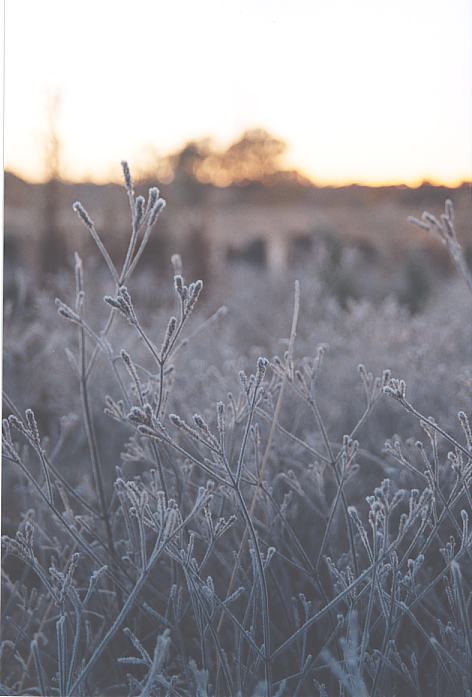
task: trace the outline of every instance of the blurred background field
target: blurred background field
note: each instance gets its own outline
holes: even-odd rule
[[[157,277],[167,267],[171,253],[182,253],[192,273],[208,283],[231,273],[240,265],[261,273],[282,274],[325,254],[322,274],[335,296],[342,301],[364,297],[379,299],[392,294],[413,311],[419,310],[435,284],[447,279],[451,273],[451,265],[440,241],[408,225],[407,218],[426,208],[438,214],[446,198],[453,200],[467,258],[472,258],[472,232],[468,221],[471,209],[470,186],[466,183],[456,187],[432,185],[426,182],[418,186],[316,186],[297,171],[283,169],[279,159],[287,145],[260,128],[248,131],[223,151],[212,150],[206,141],[188,143],[167,157],[160,158],[137,182],[136,192],[145,193],[149,185],[157,182],[170,207],[150,245],[144,264],[155,269]],[[5,266],[7,295],[16,275],[24,273],[35,283],[44,283],[51,275],[70,266],[74,250],[87,258],[92,244],[71,211],[75,200],[84,201],[113,258],[118,259],[129,231],[128,204],[119,184],[72,183],[61,181],[57,168],[46,183],[30,183],[7,171],[5,177]],[[216,183],[222,172],[229,183],[224,187]]]
[[[125,0],[97,5],[85,0],[71,19],[63,2],[48,0],[40,5],[28,0],[6,2],[5,89],[5,299],[22,273],[34,287],[71,265],[74,250],[90,258],[91,244],[70,208],[77,198],[86,205],[114,259],[118,260],[128,231],[127,202],[120,192],[120,159],[131,162],[139,194],[155,183],[170,205],[142,263],[162,275],[173,252],[182,253],[189,272],[212,284],[223,303],[225,281],[238,267],[279,276],[303,263],[321,263],[320,277],[342,305],[350,299],[368,298],[377,301],[391,295],[413,312],[420,311],[436,284],[448,279],[452,267],[439,242],[408,225],[406,218],[427,208],[438,214],[448,196],[453,202],[467,258],[471,258],[470,197],[472,137],[472,113],[469,3],[455,0],[446,11],[438,0],[397,3],[395,7],[364,0],[355,6],[343,0],[328,3],[297,0],[289,7],[279,0],[235,3],[206,0],[197,6],[185,0],[165,4],[139,0],[131,10]]]

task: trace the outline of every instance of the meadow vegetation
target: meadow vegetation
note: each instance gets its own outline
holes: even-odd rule
[[[185,277],[185,260],[174,254],[163,277],[139,265],[150,237],[159,234],[159,217],[172,215],[153,186],[146,197],[136,195],[128,165],[122,164],[130,211],[130,236],[120,266],[111,258],[87,210],[78,202],[73,208],[97,247],[98,263],[75,256],[75,278],[58,273],[56,308],[48,293],[20,285],[6,303],[4,352],[2,625],[0,693],[7,695],[206,697],[378,697],[472,695],[472,533],[471,328],[471,276],[456,232],[452,203],[437,217],[427,213],[411,223],[440,238],[458,269],[457,277],[439,285],[416,314],[392,296],[358,300],[330,293],[323,253],[281,277],[243,268],[220,281],[225,306],[217,305],[222,292]],[[354,282],[363,285],[347,259]]]

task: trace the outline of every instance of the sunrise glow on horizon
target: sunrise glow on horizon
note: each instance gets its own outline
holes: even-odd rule
[[[62,103],[58,130],[63,146],[61,173],[66,180],[110,181],[119,178],[119,162],[125,157],[138,171],[151,165],[152,153],[166,154],[190,140],[210,137],[224,147],[249,128],[262,127],[289,144],[283,165],[298,170],[318,184],[418,184],[424,180],[452,185],[472,179],[472,111],[471,8],[468,0],[452,0],[446,5],[438,0],[400,0],[396,3],[361,0],[355,4],[347,0],[293,0],[290,4],[277,0],[222,0],[124,1],[6,0],[5,47],[5,168],[33,182],[44,179],[44,141],[48,94],[60,93]]]

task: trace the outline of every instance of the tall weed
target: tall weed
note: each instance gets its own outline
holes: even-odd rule
[[[281,294],[280,282],[260,279],[240,291],[232,313],[216,306],[207,318],[198,308],[204,288],[201,280],[186,281],[180,257],[173,256],[173,297],[133,282],[137,267],[165,204],[154,187],[146,197],[136,196],[129,167],[122,163],[132,230],[121,267],[115,266],[89,214],[79,202],[73,207],[94,241],[109,277],[91,277],[76,254],[74,289],[66,289],[55,305],[65,324],[61,331],[49,317],[51,347],[67,339],[68,376],[58,355],[45,356],[46,326],[29,342],[29,314],[7,333],[5,382],[14,392],[4,394],[3,446],[4,478],[3,594],[0,692],[13,695],[248,696],[363,695],[472,695],[471,665],[472,495],[471,366],[467,307],[456,305],[443,322],[443,303],[412,319],[389,300],[376,310],[367,302],[340,308],[326,301],[304,325],[304,294],[316,295],[316,278],[295,281],[291,300]],[[427,213],[414,223],[441,236],[471,291],[470,275],[455,231],[452,204],[439,219]],[[25,357],[13,351],[18,341],[32,357],[27,379],[13,381],[14,366]],[[375,364],[376,375],[360,363],[356,372],[351,364],[362,353]],[[286,316],[288,301],[292,311],[277,343],[269,336]],[[395,370],[399,353],[408,376],[382,368],[384,359]],[[40,389],[35,392],[33,371],[40,370]],[[36,409],[20,409],[29,395]],[[61,417],[50,435],[51,413]],[[63,411],[66,396],[77,414]],[[435,354],[428,356],[427,343],[436,341]],[[240,356],[242,334],[250,344]],[[44,345],[36,364],[36,345]]]

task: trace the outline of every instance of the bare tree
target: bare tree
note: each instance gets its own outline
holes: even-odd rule
[[[44,197],[43,220],[40,241],[40,252],[38,256],[41,275],[54,272],[64,263],[66,252],[65,244],[60,229],[59,221],[60,203],[60,185],[61,157],[62,145],[59,133],[59,120],[61,104],[61,93],[54,93],[48,97],[47,108],[47,130],[45,136],[44,158],[46,181],[44,188]]]

